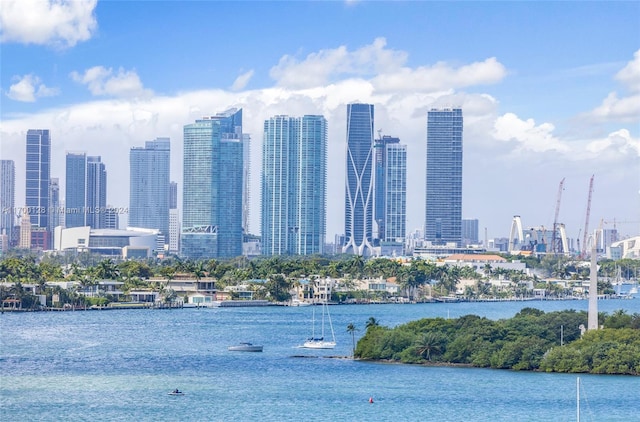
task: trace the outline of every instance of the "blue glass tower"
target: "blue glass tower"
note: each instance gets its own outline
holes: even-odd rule
[[[107,174],[105,164],[101,162],[101,157],[97,156],[88,156],[87,162],[86,201],[87,210],[86,215],[86,225],[98,229],[105,228],[107,181]]]
[[[171,190],[170,173],[170,138],[158,138],[155,140],[146,142],[144,148],[140,147],[131,148],[129,157],[130,167],[130,184],[129,217],[128,226],[135,227],[157,229],[163,234],[167,244],[169,237],[169,214]]]
[[[267,255],[297,254],[302,255],[322,253],[326,234],[326,165],[327,143],[327,121],[323,116],[313,115],[306,115],[301,118],[285,116],[275,116],[264,122],[263,160],[262,171],[262,218],[261,222],[262,244],[262,254]]]
[[[87,156],[83,151],[73,153],[67,153],[66,158],[65,208],[65,224],[67,228],[87,226],[94,228],[103,228],[105,224],[106,198],[107,180],[106,169],[99,156]]]
[[[206,117],[184,127],[183,205],[182,242],[182,254],[191,259],[236,257],[242,255],[243,153],[242,109],[231,109],[211,117]]]
[[[345,244],[342,252],[368,256],[372,254],[372,231],[373,217],[374,185],[373,180],[374,106],[370,104],[356,104],[347,104],[347,146],[345,200]]]
[[[383,244],[395,244],[397,252],[402,252],[406,233],[406,179],[407,171],[406,164],[407,154],[405,145],[400,144],[400,139],[385,135],[375,141],[375,183],[376,187],[375,198],[375,220],[377,224],[379,241]]]
[[[432,109],[428,112],[427,125],[426,172],[426,199],[425,240],[435,245],[444,245],[448,243],[454,243],[459,247],[462,240],[461,228],[462,224],[462,151],[463,117],[461,108]]]
[[[9,241],[11,242],[14,224],[15,204],[15,164],[13,160],[0,160],[0,233],[8,236]]]
[[[49,223],[49,198],[51,143],[50,134],[49,130],[36,130],[32,129],[27,131],[26,140],[26,183],[25,202],[30,214],[30,221],[32,225],[50,230]]]

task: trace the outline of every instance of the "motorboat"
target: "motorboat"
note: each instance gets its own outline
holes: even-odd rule
[[[253,352],[262,352],[263,350],[263,346],[261,345],[255,345],[251,343],[247,342],[242,342],[236,345],[230,346],[229,345],[228,350],[231,351]]]
[[[168,393],[168,395],[175,396],[183,396],[184,394],[183,392],[177,389],[174,390]]]

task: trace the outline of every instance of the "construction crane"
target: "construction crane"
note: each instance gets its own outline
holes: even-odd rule
[[[585,224],[584,229],[584,236],[582,244],[583,248],[581,251],[581,255],[582,257],[586,256],[587,239],[590,214],[590,208],[593,190],[594,175],[592,175],[590,179],[588,197],[586,212]]]
[[[558,190],[557,199],[554,218],[551,245],[551,250],[554,254],[558,253],[560,248],[559,249],[557,239],[558,219],[562,194],[565,178],[563,178],[560,182]]]

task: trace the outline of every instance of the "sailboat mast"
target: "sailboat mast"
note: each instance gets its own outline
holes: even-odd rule
[[[580,379],[581,378],[577,377],[577,385],[576,392],[577,390],[576,404],[577,408],[576,410],[577,422],[580,422]]]

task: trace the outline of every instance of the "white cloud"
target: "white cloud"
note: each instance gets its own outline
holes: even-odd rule
[[[27,44],[36,44],[53,45],[63,47],[71,47],[82,41],[90,39],[97,27],[94,11],[98,0],[2,0],[0,11],[0,41],[5,42],[17,42]]]
[[[637,122],[640,115],[640,49],[634,53],[634,58],[622,69],[615,75],[615,79],[622,83],[632,95],[620,97],[617,92],[610,92],[600,105],[586,114],[584,118],[593,120],[597,122]]]
[[[244,89],[253,75],[254,74],[254,70],[250,70],[237,77],[230,89],[233,91],[239,91]]]
[[[37,98],[59,95],[59,90],[56,88],[49,88],[41,82],[40,78],[32,74],[29,74],[21,76],[16,76],[12,79],[18,81],[11,85],[6,95],[13,100],[24,102],[35,102]]]
[[[543,123],[537,126],[533,119],[522,120],[516,115],[512,113],[506,113],[496,119],[493,131],[493,135],[497,140],[504,141],[513,141],[515,144],[515,150],[523,152],[544,152],[548,151],[569,152],[569,147],[553,135],[554,125],[550,123]]]
[[[621,129],[611,133],[606,138],[590,141],[586,146],[586,151],[599,159],[603,162],[605,157],[613,158],[617,160],[628,157],[637,159],[640,155],[640,139],[634,139],[627,129]]]
[[[96,96],[109,96],[130,98],[137,97],[145,97],[154,94],[151,90],[144,89],[143,85],[135,70],[126,71],[121,67],[115,75],[112,68],[106,68],[102,66],[96,66],[86,70],[83,75],[74,71],[69,75],[73,80],[87,86],[91,93]]]
[[[337,77],[364,76],[389,72],[393,69],[397,69],[406,62],[408,56],[406,52],[390,50],[385,48],[386,44],[386,38],[376,38],[373,43],[351,52],[344,45],[334,49],[323,50],[308,55],[305,60],[299,61],[294,57],[286,55],[281,58],[278,64],[270,70],[270,76],[276,80],[278,86],[286,87],[294,89],[307,88],[324,85],[331,82]]]
[[[640,49],[634,53],[634,59],[630,61],[627,65],[616,74],[615,78],[619,81],[623,83],[631,92],[636,92],[640,91]]]

